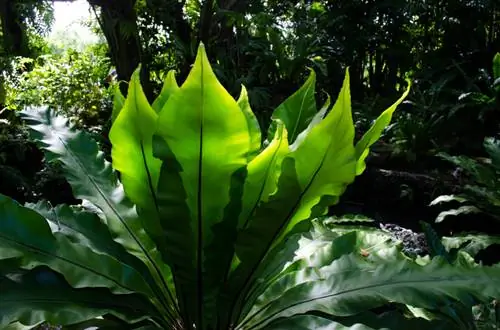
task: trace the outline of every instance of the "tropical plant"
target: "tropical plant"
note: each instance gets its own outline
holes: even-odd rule
[[[234,100],[218,82],[201,45],[194,65],[186,81],[179,88],[173,73],[169,73],[160,96],[150,106],[141,88],[138,69],[133,75],[123,107],[117,105],[111,130],[113,168],[120,173],[121,183],[90,137],[68,125],[66,120],[47,109],[29,109],[21,113],[49,160],[61,163],[76,197],[83,201],[82,206],[52,208],[44,202],[22,206],[6,196],[0,196],[0,323],[3,328],[21,325],[34,326],[44,321],[74,327],[165,329],[265,329],[377,328],[381,326],[413,328],[424,326],[449,329],[449,320],[428,320],[408,317],[394,309],[380,315],[369,310],[377,307],[404,304],[432,310],[452,300],[485,300],[500,293],[500,269],[447,264],[438,257],[421,266],[380,240],[356,231],[340,232],[312,220],[325,213],[329,205],[336,203],[348,184],[364,171],[367,152],[390,120],[395,109],[408,92],[382,114],[355,146],[348,73],[336,102],[330,110],[329,101],[317,112],[314,99],[314,76],[297,92],[276,109],[263,151],[261,131],[250,108],[244,87],[238,100]]]
[[[493,138],[487,138],[484,142],[484,147],[490,158],[472,158],[465,156],[453,156],[443,153],[439,154],[442,158],[452,163],[460,168],[472,179],[472,183],[464,185],[463,194],[453,195],[446,195],[440,196],[430,203],[435,205],[452,202],[458,202],[461,206],[441,212],[437,217],[436,222],[440,222],[450,215],[456,216],[462,214],[483,212],[498,220],[500,217],[500,141]]]

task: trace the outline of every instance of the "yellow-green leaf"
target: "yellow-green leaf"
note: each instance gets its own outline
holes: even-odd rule
[[[289,151],[288,148],[287,131],[283,123],[278,122],[274,138],[262,153],[261,153],[248,164],[248,174],[244,189],[243,202],[243,210],[240,216],[240,226],[245,227],[253,213],[259,202],[268,200],[269,196],[276,190],[282,160]]]
[[[298,180],[303,192],[299,206],[287,228],[293,228],[297,222],[309,218],[312,209],[320,200],[324,196],[331,196],[334,200],[340,196],[346,188],[355,178],[356,162],[354,144],[354,127],[352,117],[349,84],[349,74],[347,71],[344,82],[334,107],[323,120],[312,128],[299,146],[291,154],[295,161]]]
[[[315,97],[316,74],[312,69],[310,74],[303,86],[276,108],[272,115],[272,119],[279,119],[284,123],[288,133],[288,139],[289,143],[293,143],[299,134],[307,127],[317,111]],[[269,139],[274,136],[274,133],[277,127],[274,120],[269,127],[268,138]]]
[[[179,90],[171,96],[159,115],[159,120],[156,134],[166,142],[182,169],[181,176],[191,217],[189,226],[194,234],[192,243],[196,251],[194,263],[197,270],[194,284],[196,297],[186,297],[186,304],[193,310],[196,306],[189,302],[202,301],[215,288],[205,286],[216,281],[208,277],[215,275],[206,273],[205,255],[206,249],[214,239],[213,227],[222,221],[224,209],[230,200],[231,177],[236,170],[246,166],[250,142],[247,118],[237,103],[218,81],[208,61],[204,47],[201,45],[198,50],[196,61],[188,77]],[[194,313],[198,326],[203,327],[201,318],[205,311],[197,310]],[[162,181],[159,186],[170,184]]]
[[[145,209],[155,209],[155,193],[158,180],[161,161],[153,157],[152,148],[152,136],[154,132],[152,128],[156,126],[158,116],[149,104],[140,84],[139,69],[134,72],[130,83],[128,94],[123,107],[112,126],[109,136],[112,146],[112,153],[113,167],[121,173],[121,180],[124,186],[125,192],[132,202]]]
[[[248,153],[248,159],[249,161],[255,157],[259,152],[261,148],[261,132],[260,128],[259,123],[252,110],[249,102],[248,95],[246,88],[242,85],[240,94],[239,98],[237,102],[240,108],[243,112],[247,120],[248,130],[250,137],[250,145]]]
[[[401,104],[408,95],[410,90],[410,83],[407,89],[399,99],[379,116],[375,122],[356,145],[356,159],[357,157],[356,175],[360,175],[364,171],[366,167],[365,160],[368,155],[369,151],[369,147],[375,143],[380,137],[383,131],[387,126],[390,122],[393,114],[399,104]]]

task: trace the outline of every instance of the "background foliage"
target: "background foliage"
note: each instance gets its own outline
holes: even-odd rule
[[[6,80],[7,90],[6,105],[9,109],[18,110],[30,105],[48,105],[58,109],[80,125],[88,128],[94,126],[102,125],[108,118],[111,112],[110,98],[111,93],[107,79],[111,69],[109,59],[96,47],[90,47],[80,52],[72,49],[56,50],[51,54],[43,55],[35,59],[19,57],[13,60],[13,74],[9,75]]]
[[[39,151],[26,138],[25,130],[13,112],[27,105],[49,104],[68,115],[82,128],[92,131],[107,151],[112,93],[110,89],[117,81],[128,81],[136,67],[141,64],[141,82],[150,101],[160,90],[168,69],[175,69],[180,83],[184,80],[194,59],[196,47],[203,40],[218,78],[233,96],[238,97],[242,83],[247,87],[251,105],[262,128],[268,126],[271,112],[306,79],[310,67],[316,71],[318,83],[316,97],[319,104],[339,92],[345,67],[350,67],[354,117],[358,133],[365,132],[371,123],[406,87],[405,79],[412,80],[412,93],[396,113],[394,123],[387,129],[368,160],[368,170],[347,191],[340,204],[329,211],[333,213],[363,212],[382,222],[395,222],[419,231],[419,220],[431,222],[443,211],[450,211],[447,204],[427,205],[437,197],[450,194],[469,197],[470,205],[489,211],[485,215],[462,213],[461,220],[441,222],[435,225],[438,234],[450,234],[465,230],[500,234],[500,224],[491,221],[491,216],[497,217],[497,172],[493,158],[482,145],[486,138],[499,138],[500,110],[500,56],[495,56],[500,50],[500,4],[494,0],[407,1],[379,0],[332,1],[324,0],[87,0],[94,19],[86,23],[101,36],[104,43],[83,49],[77,45],[70,49],[53,46],[46,38],[53,22],[52,1],[13,0],[1,2],[0,9],[0,141],[1,191],[20,200],[35,200],[42,196],[56,204],[62,202],[77,203],[57,169],[45,164]],[[468,165],[489,168],[495,174],[486,183],[467,173]],[[478,186],[495,199],[485,204],[481,194],[471,195],[471,186],[477,192]],[[448,162],[438,155],[444,152],[460,162]],[[121,92],[127,93],[127,83],[120,83]],[[57,182],[59,193],[49,188]],[[487,250],[487,254],[495,255],[494,247]]]

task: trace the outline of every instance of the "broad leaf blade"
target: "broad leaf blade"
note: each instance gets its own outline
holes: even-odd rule
[[[286,226],[291,229],[298,222],[310,217],[312,208],[319,203],[323,196],[330,196],[330,204],[335,203],[346,188],[355,178],[355,169],[356,165],[355,152],[353,144],[354,136],[354,127],[352,119],[349,83],[349,73],[346,72],[344,83],[332,110],[328,114],[323,121],[312,127],[303,142],[289,155],[295,159],[297,175],[302,192],[300,204],[292,218]],[[281,236],[286,235],[286,229]]]
[[[166,248],[165,238],[161,234],[161,229],[158,217],[158,205],[156,193],[160,172],[161,161],[153,156],[152,138],[158,119],[158,115],[149,104],[140,83],[140,69],[137,69],[132,76],[126,101],[120,113],[116,119],[110,131],[109,137],[112,144],[111,154],[113,162],[113,168],[120,172],[123,187],[128,198],[138,207],[139,216],[149,219],[143,222],[144,229],[154,241],[162,254]],[[170,90],[164,92],[163,97],[166,97]]]
[[[156,125],[158,116],[149,104],[140,84],[139,69],[134,72],[129,85],[129,91],[122,110],[114,122],[109,134],[110,141],[112,145],[112,152],[113,168],[120,172],[121,180],[128,198],[139,207],[149,210],[156,210],[156,200],[155,193],[158,180],[161,161],[153,157],[152,150],[152,143],[153,129]]]
[[[288,148],[287,133],[286,129],[282,123],[278,123],[277,129],[274,138],[268,146],[256,157],[248,164],[248,176],[245,184],[243,198],[243,209],[240,215],[240,227],[246,227],[259,203],[268,201],[270,195],[274,193],[277,187],[277,183],[280,173],[281,164],[285,155],[289,152]]]
[[[281,175],[279,179],[277,192],[270,197],[269,201],[258,206],[253,217],[246,228],[242,230],[238,236],[236,251],[239,262],[232,275],[231,292],[246,292],[261,271],[262,261],[271,248],[281,242],[286,235],[301,221],[310,217],[312,208],[323,201],[323,196],[328,195],[338,197],[355,176],[355,162],[353,141],[354,131],[350,109],[350,102],[348,74],[344,85],[334,108],[323,121],[313,127],[296,150],[284,159],[282,163]],[[241,298],[238,304],[231,302],[231,308],[237,309],[241,307]],[[335,201],[330,197],[328,202]],[[322,213],[323,209],[315,212]]]
[[[206,248],[206,272],[212,275],[207,277],[207,286],[213,288],[211,291],[207,292],[205,299],[210,302],[212,309],[212,315],[207,313],[210,322],[221,325],[219,319],[224,319],[225,315],[220,315],[217,300],[221,291],[225,286],[230,270],[230,266],[233,260],[235,251],[235,242],[237,238],[237,233],[238,215],[241,211],[243,206],[242,198],[247,171],[245,167],[235,171],[232,177],[230,192],[230,201],[224,209],[224,216],[222,221],[213,226],[214,238],[213,243]]]
[[[104,254],[97,254],[84,245],[74,244],[64,235],[57,233],[53,235],[47,223],[43,217],[32,210],[21,206],[9,198],[0,195],[0,213],[2,217],[0,224],[0,245],[23,253],[21,267],[27,269],[36,265],[45,265],[65,275],[68,282],[75,288],[88,287],[105,287],[116,293],[123,293],[140,292],[148,296],[152,295],[152,291],[136,270]]]
[[[59,205],[54,208],[50,207],[47,202],[40,202],[36,204],[27,204],[26,207],[31,208],[43,216],[48,221],[53,233],[59,232],[69,238],[71,242],[87,246],[94,251],[100,254],[106,254],[130,266],[142,274],[143,278],[147,279],[149,283],[153,285],[151,276],[145,264],[137,258],[127,252],[123,246],[114,241],[105,223],[95,214],[84,211],[75,206]]]
[[[297,284],[315,279],[319,274],[315,269],[330,264],[345,254],[356,253],[373,263],[377,263],[379,259],[386,262],[394,251],[394,245],[389,235],[379,230],[366,228],[362,230],[357,230],[344,227],[334,226],[334,229],[330,229],[322,222],[314,219],[313,225],[309,231],[298,231],[297,234],[291,235],[279,245],[274,248],[278,253],[272,251],[266,259],[262,262],[264,269],[252,290],[246,299],[246,303],[242,315],[247,315],[251,307],[253,307],[258,297],[258,303],[269,301],[280,297],[283,292]]]
[[[268,140],[274,137],[277,126],[275,120],[278,119],[284,123],[288,133],[288,140],[290,144],[294,142],[297,137],[308,125],[316,113],[317,111],[315,97],[315,92],[316,76],[315,72],[311,70],[309,77],[301,88],[276,108],[273,113],[271,126],[269,127],[268,134]]]
[[[365,160],[368,155],[370,146],[374,144],[380,137],[383,131],[389,124],[392,118],[392,116],[397,107],[401,104],[408,95],[410,91],[410,83],[407,89],[399,99],[379,116],[375,122],[356,145],[356,156],[357,162],[356,175],[360,175],[364,171],[366,167]]]
[[[153,141],[155,156],[164,160],[161,169],[157,196],[162,230],[160,233],[169,244],[165,246],[164,254],[173,272],[173,277],[176,284],[176,292],[180,307],[186,314],[182,316],[186,321],[192,323],[196,318],[196,307],[200,304],[197,293],[196,280],[196,266],[197,262],[196,235],[191,223],[192,216],[186,201],[187,197],[181,177],[182,168],[169,146],[160,136],[154,135]]]
[[[324,119],[330,109],[330,106],[331,100],[329,95],[327,95],[327,99],[324,104],[322,108],[318,111],[309,124],[306,129],[299,134],[297,138],[294,142],[290,147],[292,151],[297,149],[298,147],[304,140],[312,129]]]
[[[114,240],[125,247],[127,251],[145,263],[160,288],[160,292],[155,292],[156,297],[161,300],[170,299],[170,302],[164,302],[163,307],[170,310],[169,306],[173,301],[172,292],[174,286],[168,283],[165,278],[169,278],[170,270],[163,262],[155,244],[146,233],[141,220],[134,207],[125,196],[123,186],[118,183],[109,163],[105,161],[103,153],[98,151],[97,143],[86,134],[78,131],[68,126],[67,120],[57,115],[48,109],[38,108],[32,108],[20,113],[30,127],[32,136],[45,151],[49,161],[58,161],[63,165],[63,169],[76,197],[90,202],[102,211]]]
[[[116,119],[121,111],[123,107],[125,102],[125,98],[123,95],[120,90],[119,84],[115,84],[113,88],[113,105],[111,119],[112,124]]]
[[[29,272],[24,273],[12,274],[8,277],[0,277],[0,326],[3,330],[5,325],[18,321],[20,325],[32,326],[45,322],[62,325],[69,325],[74,324],[108,314],[112,315],[128,322],[133,322],[145,318],[158,316],[153,307],[144,299],[137,295],[114,295],[103,289],[75,289],[69,286],[59,274],[40,266]]]
[[[363,263],[359,256],[349,255],[337,260],[330,265],[319,269],[322,279],[303,283],[284,293],[279,299],[256,308],[247,326],[262,327],[276,319],[304,313],[313,310],[336,316],[351,316],[391,302],[402,303],[423,308],[436,309],[445,304],[451,299],[466,301],[473,301],[477,299],[485,301],[500,294],[500,270],[492,267],[479,267],[475,268],[452,266],[438,258],[423,267],[404,259],[394,262],[371,264],[372,269],[363,271],[360,267]]]
[[[454,249],[458,249],[467,253],[474,257],[481,251],[492,245],[496,244],[500,244],[500,237],[488,235],[483,235],[468,234],[464,235],[460,235],[451,237],[442,237],[442,243],[449,252]]]
[[[235,248],[237,259],[232,271],[228,280],[228,284],[222,294],[222,301],[221,310],[233,310],[233,312],[225,312],[234,317],[238,315],[242,306],[242,300],[254,281],[258,274],[260,264],[285,224],[287,219],[291,217],[300,200],[301,194],[301,190],[297,181],[293,158],[285,158],[283,161],[281,175],[278,182],[276,194],[272,195],[267,202],[262,203],[257,207],[249,225],[238,232]],[[230,323],[237,321],[233,319],[228,321]]]
[[[238,105],[246,117],[250,139],[250,144],[248,152],[248,161],[252,160],[253,158],[257,156],[261,148],[261,132],[259,123],[252,110],[249,103],[248,94],[246,89],[244,85],[242,85],[240,95],[237,101]]]
[[[213,229],[216,224],[222,222],[224,210],[230,199],[229,192],[233,173],[242,167],[246,166],[250,143],[247,119],[237,103],[218,81],[209,64],[203,45],[200,45],[195,63],[186,81],[176,93],[172,95],[161,112],[156,134],[166,142],[182,168],[181,176],[190,213],[190,228],[195,234],[194,246],[196,250],[196,283],[193,283],[198,297],[193,301],[203,301],[203,297],[214,289],[206,285],[217,281],[210,278],[211,274],[206,272],[206,248],[211,245],[214,238]],[[204,310],[198,310],[196,320],[197,327],[204,328],[202,317]],[[197,308],[194,304],[189,308]],[[166,184],[162,180],[161,185]]]
[[[274,330],[287,330],[291,329],[298,330],[374,330],[399,329],[412,330],[430,329],[437,330],[445,330],[450,329],[451,324],[444,321],[430,321],[420,318],[407,318],[398,312],[392,311],[379,315],[369,312],[350,317],[334,317],[319,313],[301,314],[290,317],[278,319],[267,326],[265,329]]]

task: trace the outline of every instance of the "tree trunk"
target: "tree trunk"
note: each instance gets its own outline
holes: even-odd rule
[[[146,0],[147,6],[153,17],[165,27],[169,27],[172,31],[172,35],[175,40],[174,46],[175,45],[181,55],[177,59],[179,63],[176,74],[179,81],[183,81],[187,76],[190,71],[194,58],[195,53],[192,40],[194,36],[193,31],[188,21],[185,19],[183,9],[185,4],[185,0]]]
[[[203,43],[208,46],[211,29],[212,24],[212,20],[214,13],[214,0],[205,0],[203,6],[201,10],[199,26],[199,41],[203,42]]]
[[[28,50],[26,46],[26,37],[21,25],[22,19],[19,14],[15,9],[15,1],[11,0],[0,0],[0,18],[2,26],[4,48],[9,56],[27,56]]]
[[[99,6],[100,8],[99,23],[109,46],[112,61],[116,68],[118,80],[128,82],[136,68],[142,63],[142,52],[140,39],[137,26],[137,16],[134,7],[136,0],[87,0],[92,7]],[[144,62],[141,68],[141,82],[148,99],[152,99],[152,89],[149,77],[149,72]],[[121,91],[126,96],[127,89],[126,84],[121,84]]]

